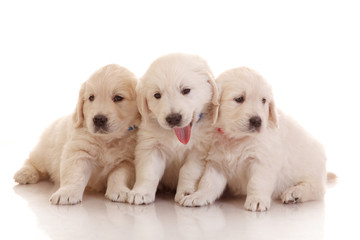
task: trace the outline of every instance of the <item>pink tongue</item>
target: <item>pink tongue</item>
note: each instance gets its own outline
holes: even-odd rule
[[[183,128],[174,128],[175,133],[178,139],[181,143],[186,144],[189,142],[191,133],[191,129],[190,124],[189,125]]]

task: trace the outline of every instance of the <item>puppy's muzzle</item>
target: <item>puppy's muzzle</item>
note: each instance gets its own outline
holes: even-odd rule
[[[182,119],[182,115],[175,113],[171,113],[173,114],[169,114],[166,118],[166,121],[170,127],[172,127],[180,125],[180,123]]]
[[[262,123],[262,119],[258,116],[254,116],[250,118],[249,121],[249,125],[251,129],[259,130],[258,129],[260,128]]]
[[[96,128],[96,130],[103,129],[105,130],[106,129],[106,125],[108,121],[108,118],[106,116],[102,115],[99,114],[99,115],[94,116],[93,121],[94,125]]]

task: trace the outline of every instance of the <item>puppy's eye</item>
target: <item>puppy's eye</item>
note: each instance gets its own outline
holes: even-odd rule
[[[159,93],[155,93],[154,96],[156,99],[160,99],[161,98],[161,94]]]
[[[245,100],[246,99],[242,96],[234,99],[237,103],[243,103]]]
[[[184,89],[180,92],[184,95],[189,94],[191,90],[192,89],[186,88]]]
[[[113,102],[119,102],[123,100],[124,98],[121,96],[117,95],[113,98]]]
[[[95,98],[94,95],[91,95],[89,98],[89,99],[91,102],[94,101]]]
[[[267,100],[264,98],[262,98],[262,103],[265,104]]]

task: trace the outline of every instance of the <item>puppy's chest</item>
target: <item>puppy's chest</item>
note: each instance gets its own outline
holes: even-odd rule
[[[113,141],[109,143],[102,143],[100,146],[99,154],[96,160],[97,161],[97,165],[100,167],[106,168],[115,166],[125,160],[133,161],[134,157],[134,152],[135,142],[129,141],[125,139],[121,139],[119,140]]]
[[[220,141],[213,145],[213,149],[211,151],[213,156],[211,157],[220,162],[228,178],[235,178],[246,175],[247,171],[249,167],[253,162],[256,157],[256,152],[254,148],[251,144],[242,144]]]
[[[169,165],[168,167],[172,166],[173,165],[177,166],[181,166],[189,151],[189,148],[186,146],[180,146],[182,145],[175,143],[177,144],[171,144],[167,145],[163,144],[162,146],[162,150],[164,154],[165,153],[167,165]]]

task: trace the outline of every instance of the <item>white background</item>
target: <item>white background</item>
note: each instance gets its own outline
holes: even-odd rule
[[[173,52],[182,52],[200,55],[207,60],[216,76],[228,69],[240,66],[247,66],[256,70],[264,76],[273,87],[277,106],[294,117],[310,132],[322,142],[327,152],[329,170],[336,173],[340,179],[345,178],[358,182],[359,156],[358,152],[360,128],[359,98],[360,64],[360,8],[356,1],[196,1],[176,1],[0,1],[0,140],[2,163],[12,167],[5,171],[11,182],[13,171],[20,167],[43,129],[53,120],[74,110],[80,85],[96,70],[105,64],[114,63],[122,65],[141,77],[151,62],[161,55]],[[343,196],[342,201],[352,199],[349,204],[343,203],[350,212],[360,194],[352,192],[349,196]]]

